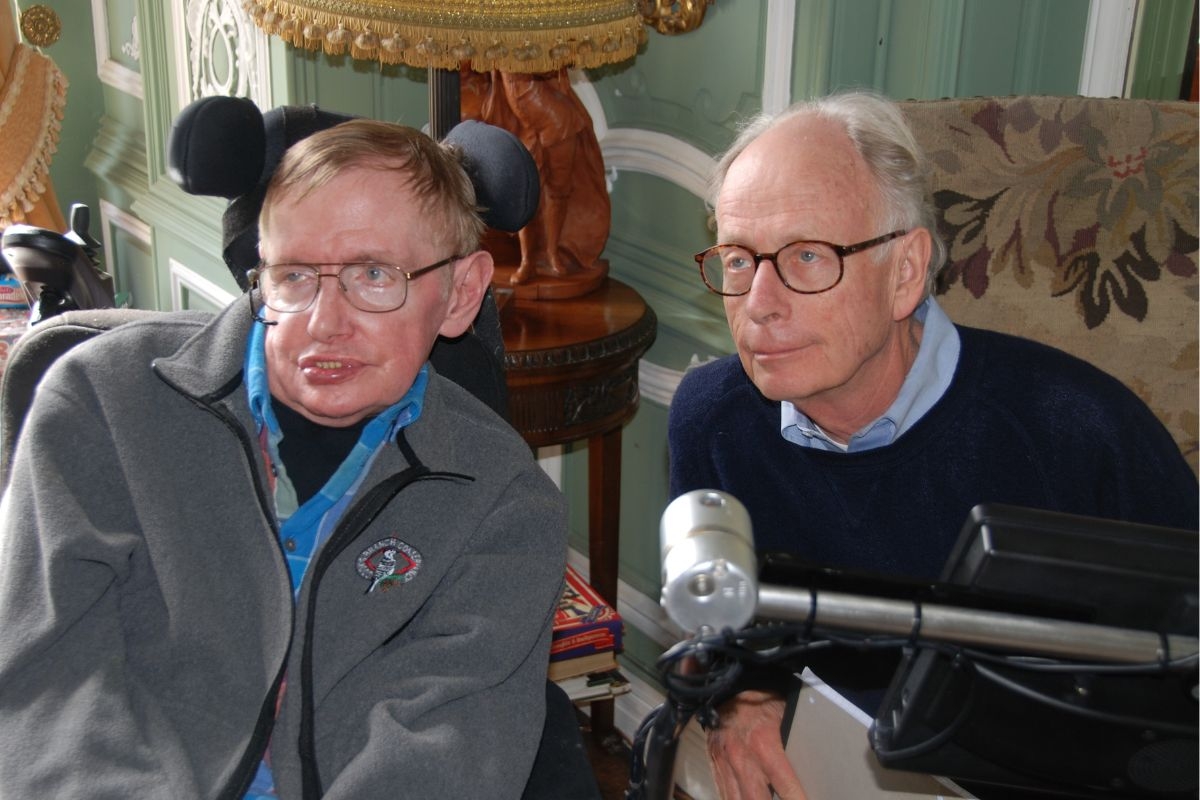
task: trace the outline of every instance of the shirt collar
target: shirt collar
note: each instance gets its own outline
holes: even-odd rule
[[[914,312],[915,319],[923,325],[922,339],[916,357],[894,401],[881,416],[854,434],[846,445],[837,444],[817,425],[790,402],[781,402],[781,433],[785,439],[799,445],[829,451],[857,452],[881,447],[892,443],[919,421],[936,403],[949,387],[959,357],[960,345],[958,331],[934,299],[930,296]]]

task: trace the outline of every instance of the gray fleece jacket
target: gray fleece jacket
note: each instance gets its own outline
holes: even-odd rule
[[[564,501],[513,429],[458,386],[432,374],[421,417],[378,456],[354,506],[310,566],[298,600],[294,602],[241,376],[250,315],[241,301],[210,320],[168,313],[118,328],[74,349],[51,368],[38,392],[13,460],[10,484],[0,504],[0,798],[241,798],[267,745],[281,798],[516,798],[526,782],[541,733],[550,624],[561,584],[566,545]],[[368,592],[382,552],[400,543],[406,578]]]

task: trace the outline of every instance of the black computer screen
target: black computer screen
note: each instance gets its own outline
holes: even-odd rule
[[[1045,796],[1196,798],[1198,785],[1196,662],[1111,671],[1111,666],[1027,658],[1018,663],[996,652],[981,661],[951,648],[919,648],[906,653],[872,727],[872,746],[885,766],[944,775],[969,784],[982,797],[1009,797],[1035,791]],[[941,578],[944,585],[1003,606],[1007,597],[1024,614],[1195,637],[1197,632],[1197,532],[1110,521],[1008,506],[986,505],[973,509]]]

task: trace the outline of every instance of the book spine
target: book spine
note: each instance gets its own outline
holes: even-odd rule
[[[609,651],[621,652],[622,646],[622,624],[620,619],[606,621],[592,628],[560,631],[555,632],[551,643],[550,660],[555,661],[593,653]]]

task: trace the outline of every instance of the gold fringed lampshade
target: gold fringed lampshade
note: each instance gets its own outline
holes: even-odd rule
[[[468,66],[473,70],[531,73],[546,72],[566,67],[590,68],[631,59],[646,36],[636,0],[247,0],[245,6],[261,29],[299,47],[324,50],[328,54],[349,53],[353,58],[453,70]]]

